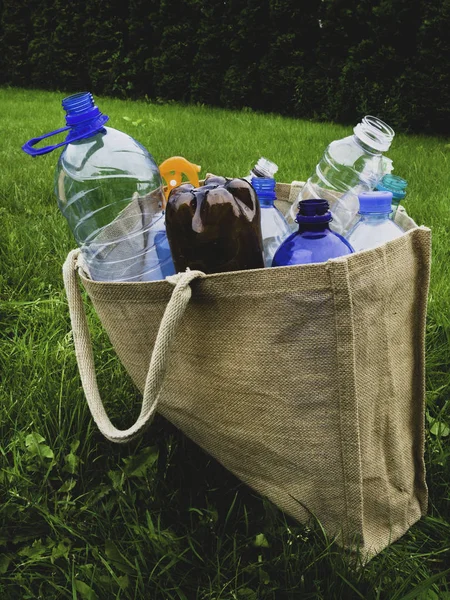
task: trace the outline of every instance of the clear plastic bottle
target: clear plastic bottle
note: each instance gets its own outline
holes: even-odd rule
[[[273,178],[253,177],[251,182],[257,194],[261,210],[261,226],[264,249],[264,262],[266,267],[270,267],[275,253],[280,245],[290,234],[290,229],[282,213],[275,207],[274,202],[276,199],[275,187],[276,183]]]
[[[358,206],[358,194],[367,191],[373,190],[384,175],[392,170],[392,162],[381,154],[388,150],[395,134],[391,127],[376,117],[366,116],[354,129],[354,134],[345,138],[331,142],[325,151],[313,174],[308,180],[299,195],[297,201],[306,199],[323,198],[329,202],[333,218],[332,228],[339,233],[344,234],[351,228],[357,218]],[[297,207],[296,201],[290,211],[290,216],[287,220],[290,225],[294,221]]]
[[[355,252],[373,248],[402,235],[403,231],[399,226],[390,219],[392,196],[392,192],[375,192],[364,193],[359,195],[359,209],[360,219],[347,236],[347,241],[354,247]]]
[[[92,279],[106,281],[144,281],[160,279],[175,272],[165,231],[164,214],[162,209],[164,197],[161,176],[153,158],[146,149],[130,136],[113,128],[105,127],[108,117],[100,112],[91,93],[79,93],[64,99],[62,105],[66,113],[67,127],[27,142],[22,149],[33,155],[48,153],[57,147],[65,146],[60,156],[55,175],[55,191],[59,206],[81,250],[85,265]],[[66,141],[58,145],[37,149],[33,148],[41,139],[68,130]]]
[[[296,219],[298,224],[298,231],[292,234],[284,241],[275,254],[272,265],[273,267],[300,264],[325,262],[330,259],[349,254],[353,252],[352,246],[340,235],[332,231],[329,226],[332,216],[329,210],[329,203],[324,199],[308,199],[299,202],[299,211]]]
[[[274,178],[274,177],[278,170],[278,166],[274,163],[268,159],[261,157],[251,171],[248,176],[243,178],[250,183],[253,177],[269,178]]]
[[[386,174],[382,179],[376,186],[376,190],[381,191],[387,191],[392,192],[393,197],[392,200],[392,213],[391,217],[394,221],[399,204],[406,196],[407,181],[400,177],[390,174]]]

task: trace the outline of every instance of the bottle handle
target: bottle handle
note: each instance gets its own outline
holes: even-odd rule
[[[58,134],[71,129],[70,125],[51,132],[34,138],[33,138],[28,141],[22,146],[22,150],[28,154],[32,156],[42,155],[51,152],[55,149],[69,143],[67,140],[56,145],[52,145],[37,149],[33,147],[44,139]]]
[[[94,126],[88,128],[84,128],[78,135],[70,135],[62,142],[55,145],[46,146],[41,148],[35,148],[33,147],[44,139],[54,136],[69,130],[73,130],[73,126],[67,126],[43,135],[31,139],[22,146],[22,150],[31,156],[36,156],[49,153],[56,149],[69,144],[70,143],[89,137],[96,132],[101,130],[106,122],[110,118],[106,115],[101,115],[95,122]]]

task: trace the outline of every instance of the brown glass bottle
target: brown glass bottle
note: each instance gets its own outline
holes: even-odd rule
[[[175,267],[178,272],[184,271],[188,268],[211,273],[260,268],[264,267],[263,254],[263,246],[260,221],[260,208],[256,193],[250,184],[242,179],[227,180],[218,176],[207,179],[204,186],[196,188],[190,184],[184,184],[172,190],[166,208],[166,230]]]

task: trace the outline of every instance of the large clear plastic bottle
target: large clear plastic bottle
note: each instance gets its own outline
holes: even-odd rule
[[[257,194],[261,210],[261,226],[264,249],[264,262],[266,267],[270,267],[275,253],[280,245],[290,235],[290,230],[285,218],[279,210],[275,207],[274,202],[276,199],[275,187],[276,183],[273,178],[253,177],[251,182]]]
[[[373,190],[384,175],[392,170],[392,162],[382,154],[388,150],[395,134],[391,127],[376,117],[366,116],[354,129],[354,134],[345,138],[331,142],[325,151],[313,174],[308,180],[291,208],[288,220],[290,226],[295,219],[298,201],[306,199],[326,199],[329,203],[333,218],[332,229],[344,235],[352,226],[356,222],[358,209],[358,194],[367,191]]]
[[[353,249],[349,242],[340,235],[331,230],[329,226],[332,219],[327,200],[321,199],[308,199],[299,202],[299,211],[296,219],[298,224],[298,231],[290,235],[279,248],[275,254],[272,265],[273,267],[325,262],[330,259],[353,253]]]
[[[157,166],[153,158],[146,149],[129,135],[104,125],[108,119],[95,105],[92,93],[79,93],[64,99],[62,104],[66,114],[67,127],[60,131],[69,130],[66,142],[37,150],[31,147],[43,138],[51,135],[42,136],[25,144],[24,150],[31,154],[42,154],[60,146],[65,145],[58,162],[55,177],[55,191],[59,206],[81,250],[86,269],[93,280],[134,282],[161,279],[175,272],[165,231],[162,180]]]
[[[359,251],[373,248],[398,237],[403,234],[403,230],[395,223],[390,219],[392,196],[392,192],[376,192],[363,193],[359,195],[359,208],[360,220],[349,233],[346,240],[351,244],[355,251]]]

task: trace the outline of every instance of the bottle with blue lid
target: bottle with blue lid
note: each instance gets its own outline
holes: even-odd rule
[[[66,114],[66,127],[30,140],[23,146],[23,150],[32,156],[46,154],[58,148],[64,148],[59,158],[55,176],[55,190],[60,210],[65,217],[82,253],[84,266],[92,279],[104,281],[122,281],[135,282],[161,279],[175,272],[165,231],[163,204],[163,185],[159,170],[153,158],[146,149],[129,135],[105,125],[109,117],[101,112],[95,104],[92,94],[85,92],[70,96],[61,102]],[[66,140],[53,146],[34,148],[40,141],[63,132],[67,132]]]
[[[327,200],[323,199],[307,199],[299,202],[296,220],[298,224],[298,231],[290,235],[281,245],[275,254],[272,265],[274,267],[301,264],[325,262],[330,259],[350,254],[354,251],[350,243],[339,234],[331,230],[329,225],[332,219]]]
[[[403,231],[399,226],[390,219],[392,196],[392,192],[373,191],[375,192],[364,193],[359,195],[359,210],[360,220],[349,233],[346,240],[351,244],[355,252],[363,250],[370,249],[392,240],[402,235]]]
[[[280,245],[290,234],[290,229],[283,215],[274,204],[276,197],[275,187],[277,182],[271,177],[253,177],[251,183],[256,192],[259,202],[261,210],[261,227],[264,250],[264,261],[265,267],[270,267],[275,253]]]

